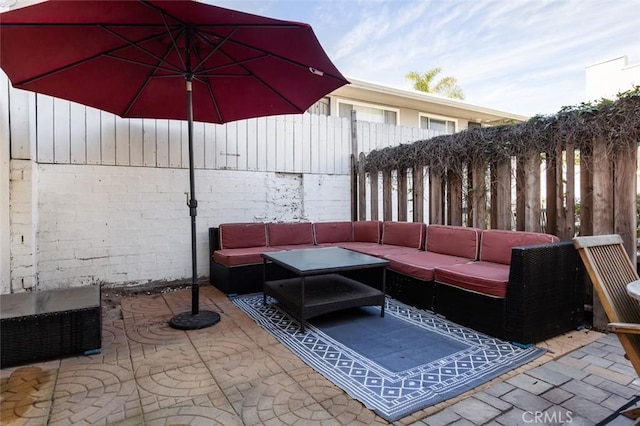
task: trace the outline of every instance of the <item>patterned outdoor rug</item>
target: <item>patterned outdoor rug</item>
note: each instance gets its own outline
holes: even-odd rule
[[[530,361],[543,354],[544,350],[536,347],[522,348],[447,321],[429,312],[410,307],[388,297],[384,317],[380,318],[380,307],[366,307],[337,312],[311,319],[304,333],[299,333],[299,324],[280,309],[274,299],[268,298],[268,305],[263,305],[262,293],[235,297],[233,302],[303,360],[353,397],[388,421],[392,422],[424,408],[460,394]]]

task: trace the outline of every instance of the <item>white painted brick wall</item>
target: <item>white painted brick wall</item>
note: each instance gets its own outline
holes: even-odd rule
[[[350,176],[343,175],[306,174],[304,177],[304,215],[308,220],[313,222],[326,221],[346,221],[351,220],[351,207]]]
[[[34,178],[37,183],[37,166],[29,160],[11,160],[10,165],[9,188],[10,193],[9,202],[10,252],[10,289],[4,289],[13,292],[22,291],[35,288],[38,282],[37,253],[37,217],[38,209],[34,207],[37,197],[38,185],[34,183]]]
[[[31,174],[22,172],[30,168],[31,162],[12,160],[11,215],[12,282],[16,285],[25,280],[25,288],[37,282],[40,289],[80,286],[98,283],[135,285],[151,281],[189,279],[191,275],[190,219],[185,194],[189,190],[188,170],[135,167],[35,164],[37,181],[29,181]],[[349,176],[343,176],[214,170],[196,170],[196,198],[199,202],[197,224],[198,275],[208,276],[208,228],[226,222],[283,221],[311,220],[315,221],[350,220]],[[22,244],[20,236],[30,232],[34,237],[32,244]],[[37,193],[36,228],[33,223],[34,211],[29,202]]]

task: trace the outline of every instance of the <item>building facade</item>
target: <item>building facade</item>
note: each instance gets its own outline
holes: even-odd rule
[[[621,56],[598,63],[587,66],[585,70],[586,78],[586,101],[596,101],[602,98],[611,99],[615,99],[617,94],[631,89],[635,86],[640,84],[640,62],[629,65],[628,60],[626,56]]]

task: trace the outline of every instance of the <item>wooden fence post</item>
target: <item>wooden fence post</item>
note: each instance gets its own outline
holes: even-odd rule
[[[383,184],[383,221],[392,221],[392,199],[391,201],[392,188],[391,171],[386,170],[382,172]]]
[[[630,259],[636,266],[637,250],[636,196],[637,146],[631,148],[617,153],[614,164],[614,189],[615,193],[614,202],[614,221],[615,227],[614,232],[621,236]]]
[[[433,169],[429,168],[429,224],[443,224],[443,212],[442,203],[443,205],[442,187],[443,181],[441,176],[434,173]]]
[[[472,180],[473,184],[472,202],[473,208],[473,226],[482,229],[487,229],[486,194],[487,189],[486,186],[486,178],[485,173],[486,169],[485,165],[481,163],[473,164]]]
[[[460,175],[452,171],[449,171],[447,183],[449,188],[448,193],[449,202],[448,203],[448,220],[450,225],[454,225],[461,226],[462,224],[463,213],[462,198],[462,180]]]
[[[525,163],[525,159],[519,156],[517,160],[516,179],[516,231],[524,231],[526,227],[525,222],[526,211],[525,194],[526,181]]]
[[[524,160],[524,171],[525,175],[524,179],[525,187],[524,185],[525,218],[524,216],[525,231],[540,232],[540,198],[540,153],[534,153],[527,156]]]
[[[558,149],[546,153],[545,163],[546,161],[546,222],[544,232],[555,235],[558,235],[558,207],[563,205],[558,198],[562,193],[562,187],[558,188],[558,174],[557,165],[562,163],[561,148],[558,144]]]
[[[424,168],[421,166],[415,165],[412,170],[413,188],[413,222],[424,222]]]
[[[373,221],[377,221],[379,217],[379,189],[378,178],[379,174],[377,171],[369,174],[370,180],[370,197],[371,219]]]
[[[407,169],[403,168],[397,171],[398,188],[397,195],[398,200],[397,209],[397,213],[398,221],[407,221],[408,209],[408,196],[407,173]]]
[[[511,169],[510,160],[506,159],[493,164],[491,168],[491,184],[492,188],[491,207],[491,228],[495,229],[512,230],[511,192]]]
[[[593,173],[593,235],[610,234],[614,232],[613,214],[614,198],[613,172],[610,161],[606,144],[604,140],[598,138],[593,141],[592,161]],[[606,329],[608,322],[606,314],[596,293],[594,291],[593,298],[593,326],[597,329]]]
[[[579,234],[582,236],[588,236],[593,235],[593,156],[590,149],[581,149],[580,152],[580,230]]]
[[[465,166],[466,174],[466,184],[465,186],[466,194],[463,193],[463,199],[467,198],[466,199],[466,217],[465,226],[469,227],[473,227],[473,213],[474,215],[472,202],[471,197],[473,193],[473,173],[471,163],[467,163]]]

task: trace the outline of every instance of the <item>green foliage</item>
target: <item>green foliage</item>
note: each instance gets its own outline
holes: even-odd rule
[[[441,78],[439,81],[435,82],[435,77],[443,71],[440,67],[435,67],[423,74],[413,71],[406,74],[407,79],[413,82],[414,89],[420,91],[428,93],[437,93],[455,99],[464,99],[464,94],[462,89],[457,84],[457,80],[453,77],[449,76]]]

